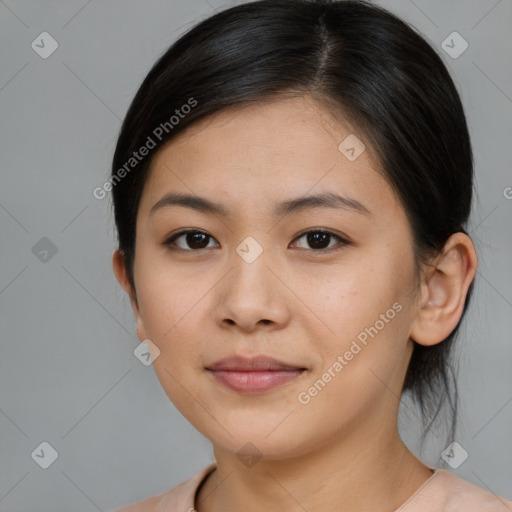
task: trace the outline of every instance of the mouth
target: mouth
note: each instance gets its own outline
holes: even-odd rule
[[[265,392],[285,384],[294,380],[307,371],[307,368],[297,365],[287,363],[271,358],[263,356],[249,358],[245,357],[238,356],[223,359],[205,368],[217,382],[230,389],[243,394],[255,394]]]

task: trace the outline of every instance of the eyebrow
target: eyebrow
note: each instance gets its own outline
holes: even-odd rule
[[[349,197],[328,192],[319,194],[300,197],[291,199],[278,203],[274,206],[273,215],[279,217],[315,208],[323,208],[340,209],[354,212],[362,215],[371,216],[371,212],[361,203],[355,199]],[[229,216],[230,212],[221,204],[196,195],[184,194],[168,193],[153,205],[150,211],[150,215],[156,211],[163,208],[175,206],[187,207],[200,212]]]

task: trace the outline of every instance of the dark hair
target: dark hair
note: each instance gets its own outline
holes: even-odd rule
[[[473,178],[473,160],[470,139],[462,104],[455,86],[441,58],[416,30],[386,10],[364,1],[292,0],[260,0],[226,9],[199,23],[178,39],[154,64],[134,97],[122,125],[113,160],[111,181],[119,246],[124,255],[129,279],[134,289],[133,268],[135,249],[137,211],[152,159],[160,148],[192,124],[223,109],[276,99],[285,93],[309,94],[331,112],[341,114],[357,131],[358,136],[377,157],[377,163],[405,209],[412,228],[417,270],[442,249],[449,236],[456,232],[463,232],[471,209]],[[428,347],[415,344],[402,391],[410,391],[420,408],[425,428],[422,440],[447,399],[451,412],[451,435],[455,434],[457,409],[456,381],[449,355],[459,324],[442,343]],[[144,160],[129,161],[143,145],[155,147]],[[473,287],[473,281],[468,290],[462,318],[467,310]]]

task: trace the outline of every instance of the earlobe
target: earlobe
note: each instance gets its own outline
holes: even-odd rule
[[[457,325],[463,312],[468,289],[476,273],[478,261],[475,249],[470,237],[463,233],[459,232],[452,235],[447,241],[441,254],[435,260],[421,283],[422,291],[416,317],[411,328],[410,337],[419,344],[427,346],[439,343],[448,337]]]

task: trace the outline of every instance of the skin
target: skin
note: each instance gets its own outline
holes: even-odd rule
[[[369,147],[352,163],[337,149],[340,142],[353,132],[364,142],[364,136],[305,95],[224,111],[191,126],[156,154],[138,209],[134,271],[135,291],[128,283],[122,253],[115,251],[112,262],[117,279],[130,296],[140,340],[149,339],[161,352],[152,364],[166,394],[192,425],[213,442],[217,466],[200,489],[195,506],[199,512],[234,510],[257,511],[392,511],[402,505],[433,473],[407,449],[398,434],[397,418],[400,395],[414,341],[427,346],[442,342],[455,327],[461,316],[467,291],[477,269],[477,256],[470,238],[460,232],[451,236],[444,249],[419,276],[415,274],[411,229],[405,212],[383,175],[379,173]],[[234,354],[270,356],[308,369],[300,377],[278,388],[255,395],[243,395],[219,385],[204,368],[209,364]],[[299,392],[307,391],[348,348],[359,333],[371,326],[397,302],[403,307],[307,405],[298,401]],[[315,208],[277,218],[271,214],[275,202],[326,191],[335,192],[359,200],[372,213],[368,216],[344,209]],[[162,207],[150,215],[150,208],[168,192],[195,194],[223,204],[231,213],[227,216],[200,212],[181,206]],[[176,250],[162,244],[172,234],[184,228],[195,228],[210,235],[202,249],[194,249],[183,236],[174,241]],[[320,253],[302,233],[316,228],[329,231],[351,242],[345,245],[334,236],[324,242],[330,252]],[[235,250],[250,235],[264,250],[254,262],[248,264]],[[249,468],[236,454],[250,441],[261,458]]]

